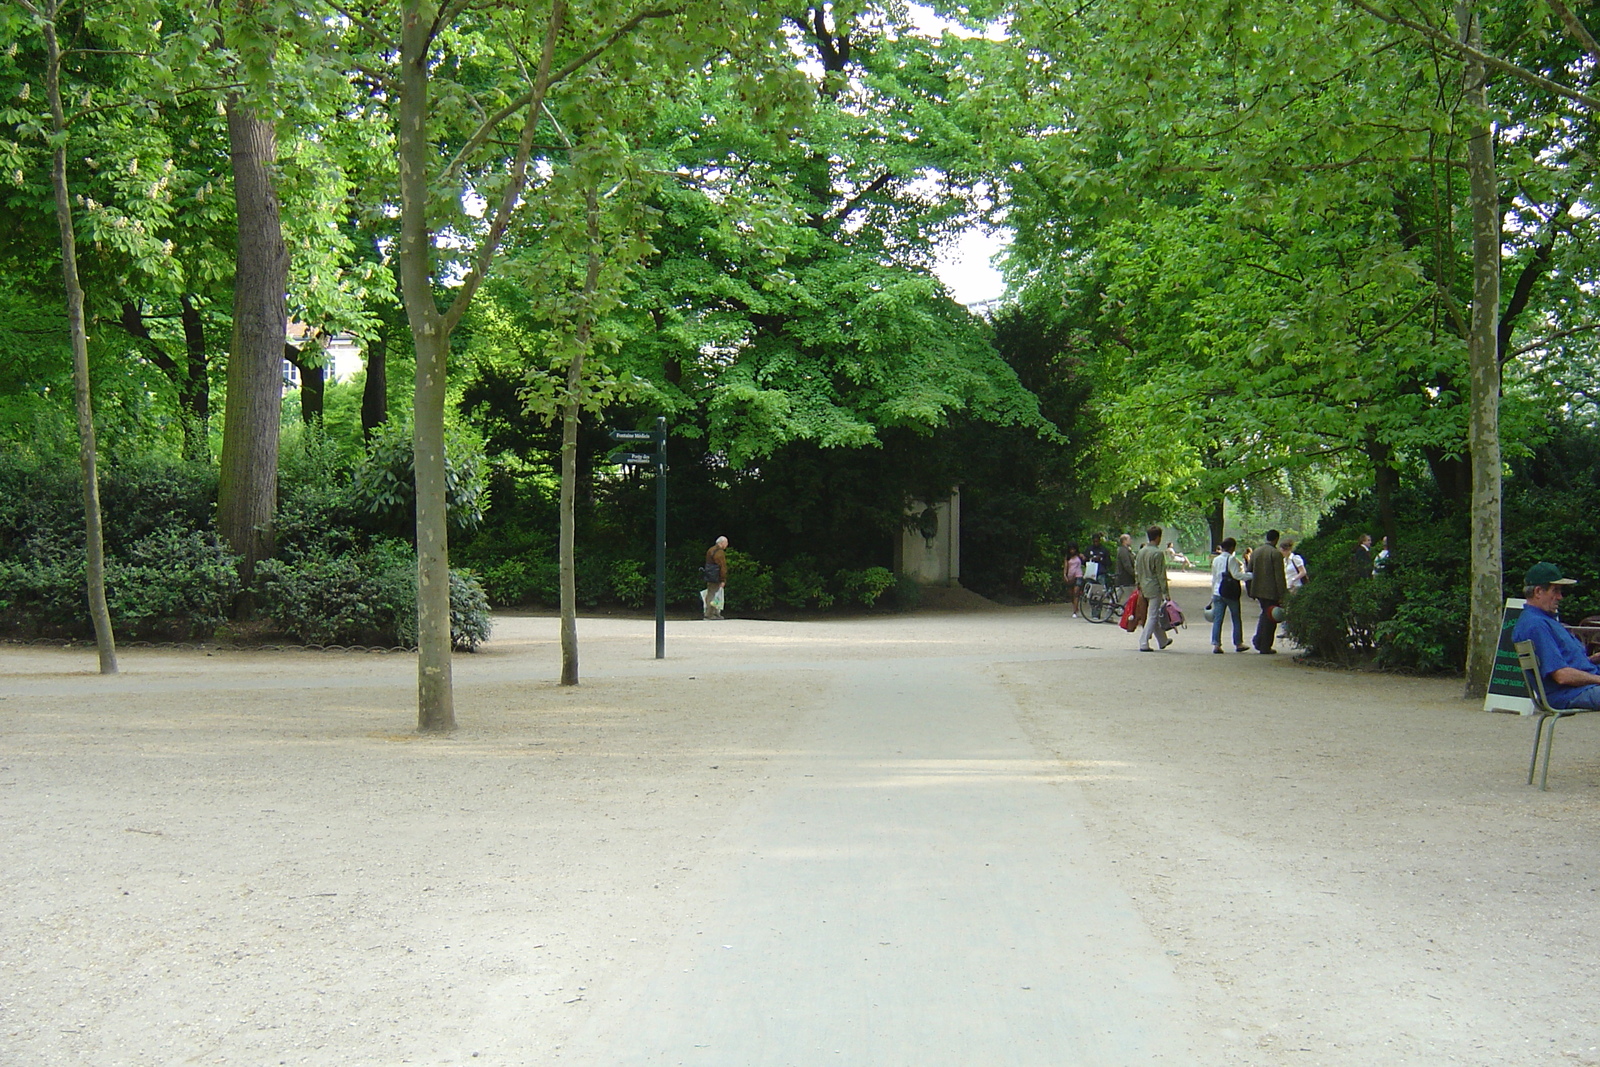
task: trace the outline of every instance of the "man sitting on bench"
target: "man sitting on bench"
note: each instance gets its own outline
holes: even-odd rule
[[[1513,633],[1513,641],[1532,641],[1542,672],[1549,704],[1555,708],[1600,709],[1600,674],[1593,669],[1600,660],[1600,653],[1589,657],[1582,643],[1559,622],[1557,612],[1567,586],[1576,584],[1576,580],[1563,577],[1557,565],[1539,561],[1526,573],[1524,596],[1526,603]]]

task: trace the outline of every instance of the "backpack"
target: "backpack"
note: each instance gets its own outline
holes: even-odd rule
[[[1241,582],[1230,573],[1225,571],[1219,583],[1219,594],[1223,599],[1232,600],[1240,600],[1243,591]]]

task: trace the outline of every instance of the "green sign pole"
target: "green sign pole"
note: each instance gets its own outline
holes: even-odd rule
[[[658,416],[655,435],[656,455],[655,469],[656,481],[656,599],[655,659],[663,659],[665,655],[666,554],[666,419]]]

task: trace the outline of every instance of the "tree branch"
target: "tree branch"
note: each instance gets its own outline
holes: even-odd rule
[[[1569,33],[1589,55],[1593,59],[1600,62],[1600,46],[1585,26],[1562,0],[1547,0],[1548,5],[1557,15]]]
[[[528,166],[541,109],[551,83],[551,68],[557,43],[566,26],[567,0],[554,0],[534,81],[533,93],[510,176],[488,231],[480,245],[473,266],[444,317],[443,325],[447,335],[461,319],[485,276],[503,238],[527,181]]]
[[[1517,65],[1472,47],[1443,31],[1397,14],[1383,12],[1362,0],[1351,0],[1352,5],[1389,24],[1406,28],[1451,51],[1459,58],[1476,60],[1489,68],[1502,72],[1580,104],[1593,111],[1600,111],[1600,98],[1569,88]]]
[[[1571,336],[1600,330],[1600,323],[1596,323],[1562,330],[1548,335],[1536,341],[1528,343],[1513,350],[1509,353],[1507,358],[1517,357],[1538,350],[1549,347],[1551,343]]]
[[[525,94],[509,102],[483,122],[452,160],[446,170],[447,175],[455,175],[471,154],[479,149],[497,126],[523,108],[529,106],[536,115],[550,86],[557,84],[591,62],[647,20],[671,16],[679,12],[672,9],[654,9],[640,12],[606,36],[602,41],[585,53],[551,74],[542,89],[537,84]]]
[[[825,221],[838,222],[844,220],[859,207],[869,195],[882,189],[895,177],[892,172],[885,171],[859,192],[838,210],[831,218]]]

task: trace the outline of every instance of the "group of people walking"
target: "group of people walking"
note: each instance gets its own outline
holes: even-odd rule
[[[1278,530],[1268,530],[1260,547],[1240,553],[1235,538],[1227,538],[1217,547],[1211,565],[1211,641],[1214,654],[1224,654],[1222,634],[1225,618],[1232,615],[1233,650],[1273,654],[1284,603],[1308,578],[1305,563],[1289,539],[1281,540]],[[1073,617],[1079,614],[1081,592],[1086,581],[1097,579],[1120,590],[1138,589],[1129,623],[1136,623],[1139,652],[1163,650],[1173,641],[1168,632],[1174,615],[1166,606],[1171,599],[1166,570],[1175,553],[1162,545],[1163,528],[1154,525],[1146,530],[1146,542],[1135,551],[1130,534],[1121,534],[1114,556],[1101,535],[1096,533],[1087,552],[1080,553],[1076,545],[1069,546],[1062,573],[1071,598]],[[1242,603],[1247,596],[1258,603],[1260,614],[1250,645],[1244,643]]]
[[[1242,600],[1246,594],[1260,606],[1260,615],[1250,647],[1262,654],[1276,654],[1275,642],[1285,600],[1306,581],[1307,573],[1304,561],[1295,551],[1293,540],[1281,540],[1278,530],[1268,530],[1260,547],[1240,557],[1235,538],[1224,538],[1212,562],[1212,653],[1221,654],[1225,651],[1221,641],[1224,619],[1231,613],[1234,651],[1249,651],[1243,641]]]

